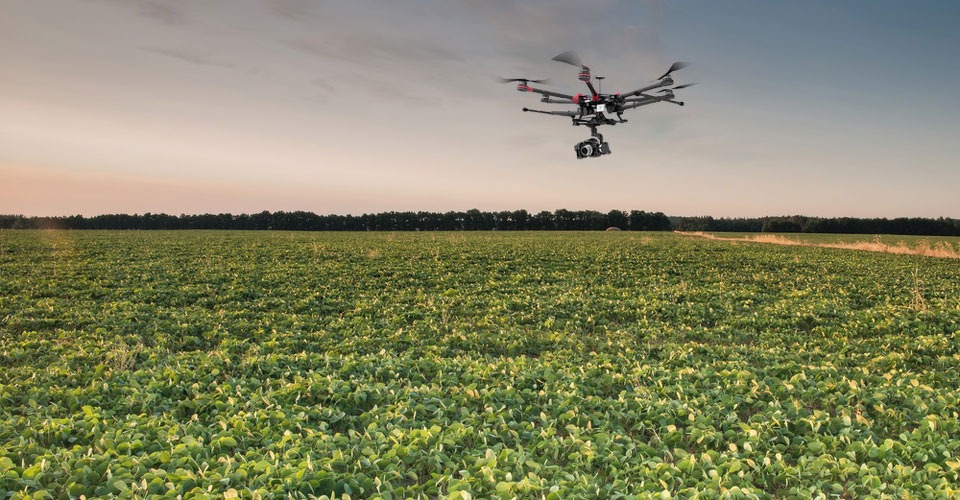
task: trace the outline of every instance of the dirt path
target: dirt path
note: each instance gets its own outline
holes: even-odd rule
[[[700,231],[692,232],[673,231],[677,234],[685,236],[700,237],[708,239],[724,241],[766,243],[771,244],[857,250],[902,254],[919,255],[931,257],[960,259],[960,253],[954,246],[947,242],[938,242],[932,245],[927,240],[922,240],[914,246],[909,246],[904,242],[900,242],[894,245],[883,243],[878,240],[873,241],[851,242],[820,243],[788,239],[782,235],[766,234],[753,235],[742,237],[722,237]]]

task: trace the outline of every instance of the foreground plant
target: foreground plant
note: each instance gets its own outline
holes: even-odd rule
[[[5,232],[0,268],[0,413],[0,490],[8,497],[140,496],[422,498],[716,497],[951,497],[960,478],[960,351],[960,296],[957,261],[815,248],[750,245],[634,233],[372,234],[185,232]]]

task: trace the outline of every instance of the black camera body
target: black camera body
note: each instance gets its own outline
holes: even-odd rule
[[[612,153],[607,142],[602,142],[598,139],[594,137],[579,143],[575,146],[575,149],[578,159],[581,159],[591,157],[599,157],[599,156]]]

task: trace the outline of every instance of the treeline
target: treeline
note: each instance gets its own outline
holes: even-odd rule
[[[563,209],[530,213],[525,210],[487,212],[473,209],[463,212],[388,212],[358,215],[319,215],[305,211],[286,212],[282,211],[235,215],[229,214],[172,215],[147,213],[140,215],[115,214],[94,216],[28,217],[17,215],[0,215],[0,229],[119,229],[124,230],[195,229],[333,231],[394,231],[521,230],[602,230],[613,227],[625,230],[657,231],[676,230],[684,231],[877,234],[960,236],[960,220],[947,218],[824,218],[800,216],[748,218],[668,217],[660,212],[610,210],[605,213],[590,210],[572,211]]]
[[[85,217],[79,215],[59,217],[27,217],[16,215],[0,215],[0,229],[106,229],[129,230],[193,229],[331,231],[406,231],[509,230],[602,230],[612,227],[628,230],[671,230],[671,221],[665,214],[633,210],[629,212],[615,210],[605,213],[594,211],[573,211],[562,209],[532,214],[524,210],[488,212],[472,209],[464,212],[388,212],[358,215],[319,215],[309,212],[267,212],[235,215],[229,214],[174,215],[145,213],[141,215],[114,214]]]
[[[933,236],[960,236],[960,220],[948,218],[896,218],[892,219],[880,218],[824,218],[800,216],[749,218],[715,218],[707,217],[675,217],[671,219],[672,228],[681,231],[740,232],[765,232],[788,233],[794,232],[813,233],[870,234],[924,235]]]

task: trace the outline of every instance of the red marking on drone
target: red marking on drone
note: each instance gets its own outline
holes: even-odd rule
[[[579,104],[581,101],[583,97],[583,94],[576,94],[571,99],[573,103],[575,103]]]

